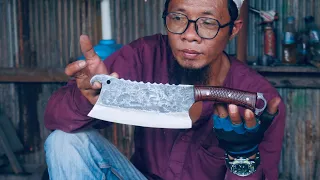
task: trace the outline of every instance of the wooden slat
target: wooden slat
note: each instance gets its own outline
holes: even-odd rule
[[[12,151],[14,152],[18,152],[23,151],[23,146],[20,140],[12,123],[9,118],[0,111],[0,127],[5,135],[5,137],[10,137],[10,141],[8,141],[9,144]],[[0,145],[0,156],[1,156],[5,153],[3,149],[1,147]]]
[[[16,174],[22,173],[23,171],[22,166],[21,168],[20,164],[17,159],[8,141],[7,137],[6,137],[4,132],[0,126],[0,142],[1,146],[3,149],[6,155],[10,162],[11,166]]]
[[[254,66],[253,69],[254,69],[265,77],[276,87],[285,87],[308,88],[320,88],[320,70],[316,68],[309,66],[304,66],[298,67],[294,66],[290,67],[274,67]],[[36,83],[53,83],[66,82],[70,79],[64,74],[64,68],[52,68],[48,69],[30,68],[0,68],[0,82],[13,82]]]
[[[252,66],[250,67],[261,73],[267,73],[265,72],[272,73],[272,72],[279,73],[319,73],[320,75],[320,68],[317,68],[313,66]]]
[[[320,88],[320,69],[313,66],[252,66],[253,70],[254,69],[269,80],[275,87],[280,88]]]
[[[70,78],[64,74],[64,68],[51,68],[47,69],[33,68],[0,68],[0,82],[31,82],[29,83],[36,82],[42,83],[49,82],[65,82]]]
[[[308,77],[304,76],[292,76],[285,75],[283,76],[267,76],[267,78],[271,84],[275,87],[280,88],[305,88],[316,89],[320,88],[320,76],[312,76]]]

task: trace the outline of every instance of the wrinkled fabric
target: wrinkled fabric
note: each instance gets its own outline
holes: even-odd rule
[[[218,142],[213,129],[213,122],[211,118],[213,113],[212,102],[204,102],[201,118],[192,129],[184,130],[176,130],[136,127],[134,139],[135,145],[135,152],[131,160],[134,165],[146,176],[150,179],[155,179],[151,177],[160,177],[167,180],[180,179],[186,180],[199,179],[203,180],[222,179],[235,179],[236,176],[227,171],[224,159],[224,151],[218,147]],[[167,36],[159,34],[144,37],[134,41],[104,60],[104,62],[108,69],[109,73],[117,72],[121,78],[132,80],[147,82],[166,83],[175,83],[168,77],[175,74],[172,70],[174,59],[168,41]],[[108,126],[111,123],[92,119],[87,116],[92,106],[81,94],[74,81],[70,81],[67,85],[61,88],[53,94],[48,103],[45,114],[45,125],[48,129],[53,130],[58,129],[67,132],[73,132],[90,127],[101,128]],[[261,157],[261,164],[257,173],[249,177],[241,178],[237,177],[237,179],[261,179],[263,175],[267,179],[274,180],[278,179],[278,165],[280,158],[285,122],[285,107],[282,101],[279,108],[279,113],[265,134],[263,141],[259,146]],[[232,57],[230,57],[231,66],[226,78],[223,86],[237,89],[264,93],[265,99],[270,100],[274,97],[279,95],[275,88],[263,77],[243,63]],[[242,115],[244,108],[239,108]]]
[[[47,137],[44,148],[46,155],[46,161],[50,178],[54,180],[93,180],[97,179],[102,180],[147,180],[122,153],[112,144],[106,139],[96,130],[92,129],[88,129],[74,133],[67,133],[60,130],[56,130]]]

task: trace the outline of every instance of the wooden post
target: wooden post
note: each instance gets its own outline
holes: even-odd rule
[[[245,0],[241,8],[240,13],[240,18],[243,22],[243,26],[239,33],[237,40],[237,57],[240,61],[245,62],[246,62],[247,58],[247,49],[248,39],[247,41],[248,35],[248,24],[249,6],[249,0]]]
[[[40,130],[40,126],[37,114],[37,110],[38,96],[41,91],[42,85],[40,84],[24,84],[20,83],[15,85],[19,96],[19,135],[25,148],[26,152],[32,152],[36,151],[41,148]],[[18,36],[19,40],[19,64],[16,64],[16,67],[20,67],[27,68],[36,67],[36,57],[32,55],[31,51],[30,20],[29,18],[30,14],[30,4],[30,0],[18,0],[18,12],[19,32]],[[40,54],[44,52],[36,52]]]

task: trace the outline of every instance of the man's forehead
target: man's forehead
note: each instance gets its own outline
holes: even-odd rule
[[[194,12],[197,14],[211,15],[220,16],[222,15],[221,11],[225,8],[227,8],[227,4],[226,0],[171,0],[170,9],[171,10],[175,11],[188,12]]]
[[[171,0],[169,1],[174,2],[170,4],[174,4],[179,6],[190,5],[198,5],[202,6],[206,5],[210,5],[210,7],[218,7],[222,5],[226,5],[228,1],[229,0]]]
[[[176,0],[180,3],[177,4],[189,3],[196,2],[202,2],[199,4],[203,4],[203,2],[210,1],[212,5],[213,4],[214,4],[216,8],[218,6],[222,4],[224,3],[222,2],[226,2],[229,0],[203,0],[205,1],[197,0]],[[240,10],[244,1],[245,0],[233,0],[233,1],[236,5],[238,9],[238,10],[240,14]],[[173,1],[175,0],[170,0]],[[214,7],[214,6],[210,6],[213,7]]]

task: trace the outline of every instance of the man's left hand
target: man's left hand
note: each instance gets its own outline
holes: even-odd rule
[[[229,156],[233,157],[240,156],[245,156],[250,157],[255,155],[258,150],[258,146],[262,140],[265,132],[271,124],[278,111],[278,107],[281,100],[278,96],[268,102],[266,110],[258,118],[250,109],[245,109],[244,113],[244,117],[241,116],[237,106],[232,104],[227,107],[221,104],[217,104],[215,107],[213,120],[215,132],[218,139],[222,148],[227,152]]]

